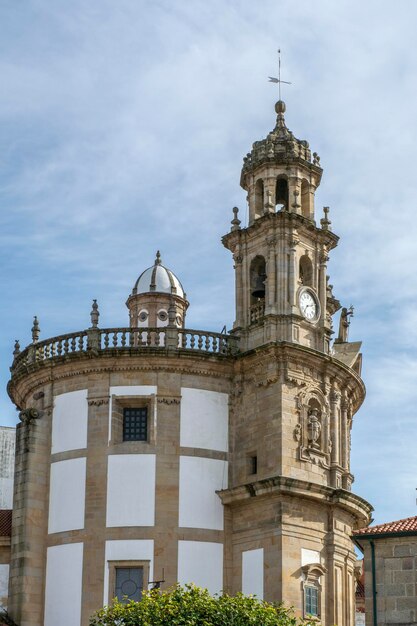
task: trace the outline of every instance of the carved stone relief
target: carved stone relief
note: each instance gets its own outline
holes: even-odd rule
[[[330,437],[330,414],[328,401],[325,395],[319,387],[309,386],[300,391],[295,400],[296,405],[299,417],[299,421],[294,430],[294,439],[299,442],[299,458],[304,461],[313,463],[325,468],[329,468],[332,445]]]

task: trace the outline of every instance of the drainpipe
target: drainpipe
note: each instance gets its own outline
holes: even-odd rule
[[[371,553],[371,557],[372,579],[372,589],[373,611],[373,626],[378,626],[377,621],[377,602],[376,579],[375,555],[375,545],[373,540],[370,541]]]

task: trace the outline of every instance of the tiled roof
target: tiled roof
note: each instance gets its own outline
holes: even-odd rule
[[[373,535],[382,535],[387,534],[408,532],[413,533],[413,532],[417,533],[417,516],[408,518],[392,522],[368,527],[355,531],[354,536]]]
[[[12,528],[12,509],[0,509],[0,536],[6,536],[10,537]]]
[[[365,591],[363,582],[362,582],[359,580],[358,579],[356,586],[356,591],[355,595],[356,599],[366,598],[365,597]]]

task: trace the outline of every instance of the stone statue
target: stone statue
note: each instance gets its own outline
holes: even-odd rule
[[[341,313],[339,327],[339,332],[337,340],[336,339],[337,343],[344,343],[348,341],[348,331],[350,323],[350,317],[353,316],[354,311],[353,306],[348,307],[350,308],[343,307]]]
[[[309,446],[315,448],[319,448],[318,440],[319,440],[321,432],[321,425],[319,417],[319,412],[317,408],[312,408],[309,412],[308,422],[307,427]]]

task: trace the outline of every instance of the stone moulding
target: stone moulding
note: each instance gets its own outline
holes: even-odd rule
[[[343,489],[338,489],[301,480],[282,476],[276,476],[228,489],[216,491],[224,505],[234,506],[252,498],[273,495],[280,496],[284,495],[309,499],[326,503],[329,507],[337,506],[352,514],[358,521],[360,527],[368,524],[373,507],[362,498]]]

